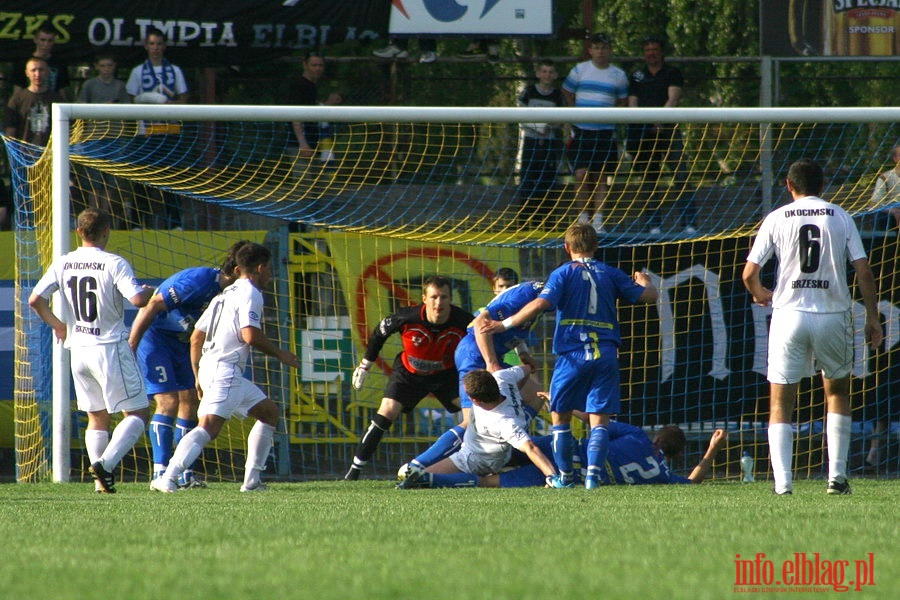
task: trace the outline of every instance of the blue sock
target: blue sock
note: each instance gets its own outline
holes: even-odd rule
[[[542,487],[546,484],[546,479],[542,472],[534,465],[529,465],[499,473],[500,488],[527,487]]]
[[[441,435],[429,448],[414,459],[418,463],[423,467],[428,467],[453,454],[458,451],[461,446],[466,429],[458,424]]]
[[[551,430],[553,438],[553,459],[562,474],[568,475],[573,473],[573,461],[572,456],[574,444],[574,438],[571,432],[570,425],[554,425]]]
[[[174,432],[175,418],[159,414],[154,414],[151,419],[148,432],[151,444],[154,465],[158,465],[167,466],[173,452],[174,443]]]
[[[465,473],[454,473],[452,474],[432,474],[432,482],[431,487],[435,488],[442,487],[477,487],[477,475]]]
[[[195,420],[191,420],[180,418],[175,421],[175,434],[174,441],[175,445],[188,433],[199,425],[199,421]]]
[[[590,475],[599,475],[600,470],[604,467],[608,456],[609,446],[609,431],[605,426],[599,425],[591,429],[588,444],[587,450],[588,470]]]
[[[180,418],[177,418],[175,425],[175,429],[174,442],[176,446],[185,435],[199,425],[199,421]],[[194,463],[188,467],[188,470],[192,470],[197,461],[194,461]]]

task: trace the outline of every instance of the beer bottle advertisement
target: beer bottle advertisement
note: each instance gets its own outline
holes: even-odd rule
[[[900,56],[900,0],[787,0],[760,0],[760,15],[761,53],[774,56]]]

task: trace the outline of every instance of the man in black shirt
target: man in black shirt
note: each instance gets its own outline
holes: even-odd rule
[[[303,71],[301,76],[293,87],[289,104],[304,106],[329,105],[336,105],[342,102],[341,96],[336,93],[330,93],[323,101],[319,101],[317,84],[323,78],[325,69],[325,60],[321,54],[310,52],[303,62]],[[312,158],[315,154],[316,148],[321,139],[331,139],[331,133],[323,131],[323,123],[303,122],[292,122],[292,129],[299,147],[298,155],[304,158]]]
[[[663,166],[667,166],[672,172],[673,183],[672,190],[675,197],[678,220],[687,234],[696,233],[695,223],[696,213],[691,193],[686,191],[686,176],[682,163],[683,144],[674,124],[666,123],[655,124],[640,123],[629,125],[628,142],[633,158],[633,168],[643,175],[642,190],[648,197],[648,202],[655,204],[650,211],[649,226],[652,234],[661,234],[662,218],[657,199],[664,194],[659,182]],[[629,79],[628,106],[633,107],[677,107],[681,99],[684,81],[680,70],[665,63],[663,53],[663,40],[653,36],[643,39],[642,48],[645,65],[632,73]]]
[[[48,23],[44,23],[35,31],[33,39],[35,46],[32,56],[21,62],[21,67],[13,70],[11,80],[15,90],[28,88],[30,84],[25,71],[27,61],[34,57],[43,59],[47,65],[49,76],[46,83],[48,91],[60,92],[64,101],[69,101],[68,89],[70,85],[68,70],[66,64],[52,56],[57,36],[56,30]]]

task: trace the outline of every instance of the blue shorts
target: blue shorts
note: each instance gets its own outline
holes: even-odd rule
[[[195,380],[190,359],[190,348],[188,344],[180,340],[177,335],[159,332],[150,327],[145,333],[139,345],[137,355],[141,371],[145,381],[148,395],[195,389]]]
[[[617,347],[613,344],[605,344],[600,347],[601,356],[597,359],[587,361],[581,353],[569,353],[561,355],[557,358],[550,385],[551,411],[561,413],[579,410],[590,413],[613,414],[620,412],[620,378]]]

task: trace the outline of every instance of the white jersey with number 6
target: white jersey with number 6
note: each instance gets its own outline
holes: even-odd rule
[[[851,297],[846,274],[847,263],[867,257],[857,229],[850,216],[841,207],[814,196],[806,196],[775,210],[766,217],[758,233],[748,257],[749,261],[762,266],[777,252],[778,273],[772,301],[773,309],[785,308],[806,312],[833,313],[847,311],[851,305]]]
[[[262,293],[247,279],[242,278],[223,290],[221,294],[214,298],[196,323],[195,328],[205,332],[206,338],[202,348],[202,355],[199,366],[200,371],[216,369],[218,365],[229,364],[243,371],[250,352],[250,346],[243,340],[241,329],[250,326],[261,329],[263,302]]]
[[[82,246],[54,260],[50,267],[37,283],[33,292],[49,300],[53,292],[59,291],[61,299],[61,319],[67,324],[67,335],[65,344],[67,348],[92,346],[119,342],[128,337],[128,331],[124,323],[124,299],[130,299],[142,291],[142,287],[135,278],[131,265],[122,257],[99,248]]]

